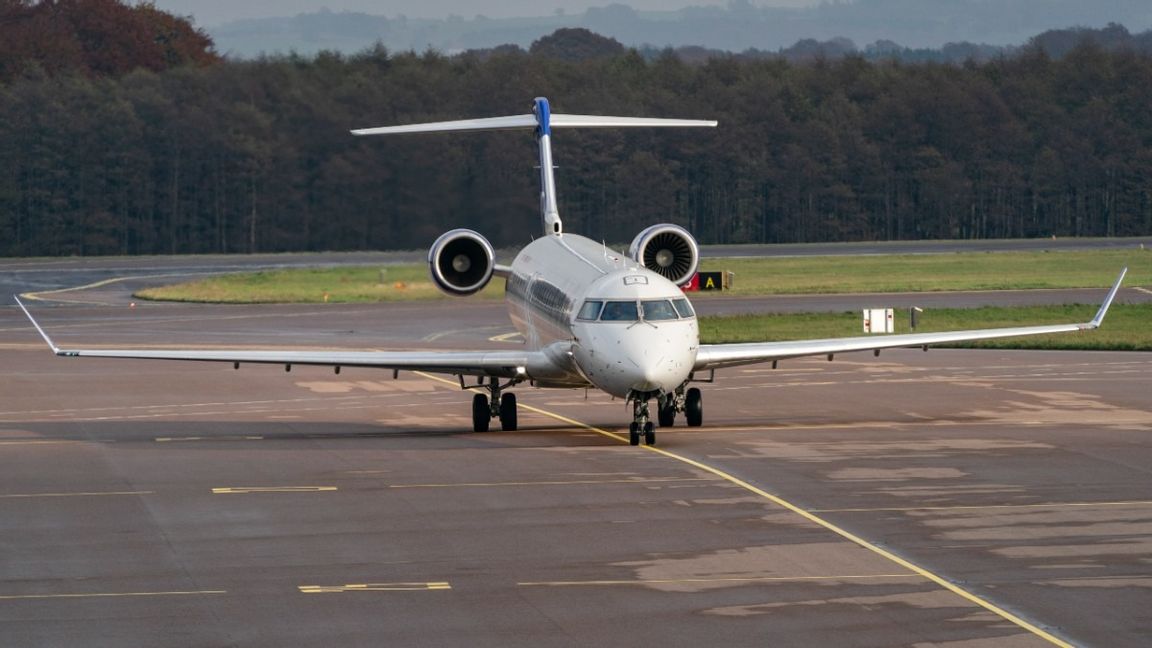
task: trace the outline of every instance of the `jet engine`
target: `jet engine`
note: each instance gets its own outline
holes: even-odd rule
[[[464,296],[473,294],[484,288],[493,275],[495,264],[494,250],[489,242],[477,232],[466,229],[455,229],[440,236],[430,248],[428,259],[431,277],[438,287],[447,294]]]
[[[676,284],[681,286],[689,282],[696,273],[699,265],[699,251],[697,243],[690,233],[682,227],[672,224],[658,224],[643,230],[632,242],[629,249],[629,256],[642,264],[649,270],[659,274]]]

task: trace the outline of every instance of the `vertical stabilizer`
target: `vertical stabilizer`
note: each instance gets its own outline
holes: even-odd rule
[[[558,210],[551,145],[551,132],[553,128],[617,128],[640,127],[716,127],[717,121],[652,118],[618,117],[591,115],[551,114],[548,99],[541,97],[535,99],[533,114],[441,122],[352,130],[356,136],[458,131],[535,129],[538,142],[541,189],[540,199],[544,234],[558,236],[562,234],[562,224]]]
[[[550,142],[551,138],[551,117],[550,108],[547,98],[539,97],[535,99],[534,112],[537,122],[536,134],[538,142],[541,185],[541,209],[545,235],[554,235],[558,236],[562,234],[562,223],[558,211],[552,155]]]

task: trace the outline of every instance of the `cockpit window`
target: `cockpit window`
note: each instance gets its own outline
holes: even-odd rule
[[[673,320],[677,319],[677,314],[670,301],[665,300],[647,300],[642,302],[644,319],[648,321]]]
[[[637,305],[636,301],[609,301],[605,303],[603,311],[601,315],[601,321],[636,321],[639,319]]]
[[[690,318],[696,316],[690,304],[687,299],[681,298],[673,300],[673,304],[678,314],[683,318]]]
[[[585,320],[594,321],[599,317],[603,302],[599,300],[586,300],[582,306],[577,316],[577,320]]]

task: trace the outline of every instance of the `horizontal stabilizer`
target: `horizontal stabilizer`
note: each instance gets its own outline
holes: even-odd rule
[[[358,136],[459,131],[491,131],[525,129],[536,129],[538,125],[537,116],[530,114],[512,116],[426,123],[352,130],[352,134]],[[712,120],[699,120],[623,117],[588,115],[550,114],[550,128],[601,128],[654,127],[715,127],[719,122]]]

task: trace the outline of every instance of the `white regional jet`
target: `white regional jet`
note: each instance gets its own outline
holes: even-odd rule
[[[634,239],[626,256],[588,238],[564,232],[557,206],[551,147],[552,129],[599,127],[714,127],[715,121],[683,120],[552,114],[547,99],[537,98],[533,114],[355,130],[355,136],[456,131],[534,129],[539,151],[543,235],[526,246],[508,267],[496,264],[492,245],[479,233],[466,229],[451,230],[434,241],[428,256],[431,277],[441,290],[452,295],[470,295],[484,288],[494,275],[506,278],[506,300],[512,321],[527,343],[519,350],[375,352],[202,350],[71,350],[58,348],[33,318],[33,323],[53,351],[59,356],[183,360],[302,365],[350,366],[431,372],[459,376],[461,387],[486,390],[473,396],[473,430],[487,431],[492,420],[499,419],[503,430],[517,429],[516,396],[506,390],[524,383],[543,388],[596,388],[632,404],[630,444],[654,444],[656,426],[650,419],[649,403],[655,399],[659,424],[668,428],[682,412],[689,426],[700,426],[703,419],[702,393],[692,382],[710,382],[716,369],[802,357],[891,348],[1094,329],[1100,325],[1125,275],[1122,271],[1094,318],[1087,323],[799,341],[700,345],[696,315],[681,289],[698,270],[698,244],[686,230],[674,224],[651,225]],[[477,377],[476,385],[466,387],[464,376]]]

